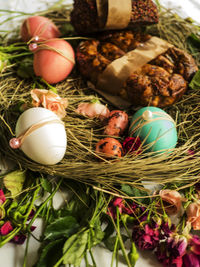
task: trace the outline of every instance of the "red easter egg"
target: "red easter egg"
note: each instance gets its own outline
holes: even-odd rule
[[[49,19],[45,17],[41,16],[34,16],[27,18],[23,23],[20,30],[21,37],[23,41],[27,42],[32,39],[34,40],[32,41],[38,42],[45,41],[45,40],[59,37],[61,35],[60,32],[55,24]]]
[[[75,63],[75,56],[74,51],[71,45],[66,41],[62,39],[57,38],[55,39],[51,39],[46,41],[39,45],[38,46],[34,51],[34,59],[33,63],[34,71],[36,75],[41,77],[50,84],[53,84],[59,82],[63,80],[69,75],[72,70]]]

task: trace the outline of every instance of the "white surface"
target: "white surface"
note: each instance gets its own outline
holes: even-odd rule
[[[200,4],[198,0],[170,0],[172,1],[164,0],[160,0],[161,4],[173,9],[181,16],[185,18],[187,17],[191,17],[200,23]],[[28,12],[34,12],[37,10],[41,10],[45,8],[47,1],[49,5],[58,1],[54,0],[49,0],[44,1],[40,0],[0,0],[0,8],[3,9],[16,10]],[[21,267],[25,248],[25,245],[21,246],[11,245],[13,244],[8,244],[0,249],[0,267]],[[157,261],[152,253],[146,252],[141,254],[141,256],[137,262],[136,267],[157,267],[161,266]],[[110,266],[111,254],[100,247],[95,250],[95,258],[97,262],[97,267],[105,267]],[[27,267],[31,267],[35,261],[37,255],[37,251],[39,244],[37,241],[32,238],[31,240],[31,244],[28,256],[28,262]],[[40,236],[42,224],[41,221],[37,221],[38,226],[34,232],[34,234],[38,237]],[[62,200],[62,196],[57,195],[55,200],[57,207]],[[8,29],[10,29],[14,26],[16,26],[16,24],[10,21],[7,25]],[[120,262],[119,267],[125,267],[126,265]],[[0,24],[0,29],[6,30],[5,25],[2,27]],[[70,3],[72,0],[65,0],[65,3]],[[0,22],[5,18],[0,16]]]

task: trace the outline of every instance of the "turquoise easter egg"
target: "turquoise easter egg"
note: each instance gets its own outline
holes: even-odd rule
[[[160,108],[149,106],[151,107],[146,107],[142,108],[135,113],[132,118],[129,129],[129,136],[134,137],[139,136],[143,144],[144,150],[150,152],[163,152],[169,149],[173,149],[177,143],[177,135],[176,124],[172,117]]]

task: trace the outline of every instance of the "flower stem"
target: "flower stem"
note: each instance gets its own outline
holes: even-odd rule
[[[114,246],[114,250],[112,256],[111,263],[111,267],[113,267],[114,261],[115,257],[116,258],[118,247],[119,239],[117,234],[116,236],[115,245]]]
[[[117,225],[116,230],[118,235],[119,241],[122,251],[124,257],[126,261],[128,267],[132,267],[131,263],[130,262],[124,246],[124,245],[121,235],[120,230],[119,219],[117,219]],[[117,206],[117,217],[119,217],[119,211]]]
[[[30,233],[28,233],[27,240],[26,241],[26,245],[25,252],[23,260],[23,267],[26,267],[28,253],[28,249],[30,237]]]
[[[62,184],[63,179],[64,178],[60,179],[60,180],[57,185],[53,192],[49,196],[43,203],[39,208],[32,219],[31,220],[28,226],[28,230],[30,230],[30,228],[32,225],[32,224],[34,221],[38,216],[42,210],[47,204],[54,196],[60,186],[61,182]]]

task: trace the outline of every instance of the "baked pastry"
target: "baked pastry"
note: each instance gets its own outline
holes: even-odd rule
[[[124,81],[121,87],[117,88],[118,81],[113,83],[114,79],[119,77],[108,77],[108,80],[111,79],[113,86],[105,87],[101,87],[100,89],[110,94],[120,96],[136,106],[145,106],[149,105],[163,107],[171,105],[181,98],[186,91],[189,82],[198,69],[198,68],[193,57],[186,52],[171,45],[169,47],[165,52],[160,54],[156,57],[147,62],[137,69],[130,72],[130,74]],[[100,77],[108,67],[112,63],[121,58],[131,51],[136,51],[139,47],[144,45],[152,39],[152,36],[139,32],[123,31],[104,34],[100,34],[99,39],[93,39],[81,42],[77,50],[77,62],[80,72],[86,79],[90,81],[98,88]],[[126,64],[126,60],[120,62],[121,65]],[[139,65],[138,61],[134,64]]]
[[[100,22],[98,14],[97,1],[99,0],[74,0],[73,9],[71,13],[71,22],[75,29],[77,33],[83,34],[86,33],[91,33],[99,31],[104,29]],[[152,0],[132,0],[132,8],[130,16],[130,20],[127,26],[127,28],[133,27],[153,24],[158,22],[158,12],[157,7]],[[103,8],[102,14],[103,12],[104,17],[107,17],[108,11],[108,1],[102,0],[102,2]],[[122,6],[124,6],[126,0],[123,0]],[[117,26],[112,29],[118,29]],[[119,5],[119,8],[123,7]]]

